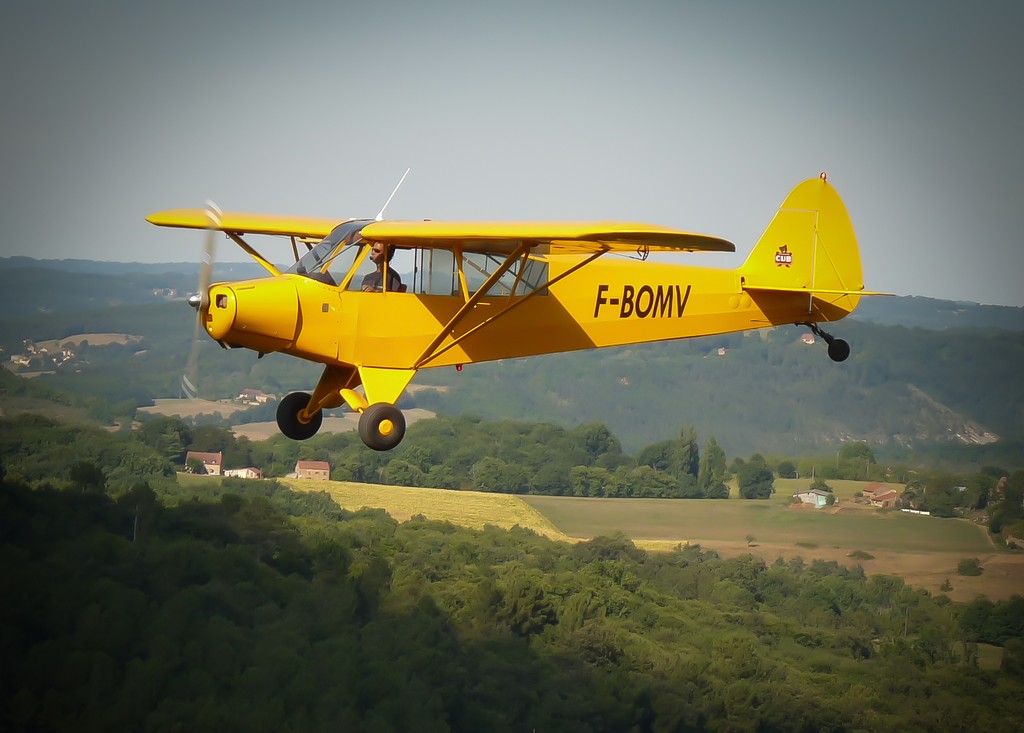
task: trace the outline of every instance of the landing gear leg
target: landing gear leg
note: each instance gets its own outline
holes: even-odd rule
[[[823,339],[826,343],[828,347],[827,352],[830,359],[835,362],[840,362],[844,361],[850,356],[851,349],[849,345],[845,340],[837,338],[819,328],[816,323],[807,322],[796,324],[807,326],[817,336]]]
[[[305,440],[316,434],[322,425],[323,417],[322,409],[331,409],[339,406],[344,402],[341,393],[343,389],[355,387],[359,382],[358,373],[354,367],[346,369],[327,365],[312,395],[304,392],[297,392],[287,395],[278,406],[277,415],[278,427],[285,436],[295,440]]]

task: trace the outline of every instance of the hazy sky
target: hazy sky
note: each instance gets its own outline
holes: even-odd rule
[[[7,1],[0,30],[0,222],[0,255],[157,262],[198,260],[202,236],[145,224],[149,211],[218,202],[223,209],[320,216],[374,216],[407,166],[413,171],[387,211],[389,218],[480,219],[611,219],[644,221],[728,238],[738,244],[735,256],[691,255],[703,264],[739,265],[792,185],[826,170],[848,206],[859,238],[869,289],[1024,307],[1024,4],[1017,2],[669,2],[462,2],[368,2],[28,1]],[[238,259],[227,242],[218,249],[223,259]]]

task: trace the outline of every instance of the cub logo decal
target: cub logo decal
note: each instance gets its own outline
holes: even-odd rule
[[[793,261],[793,254],[789,252],[788,245],[782,245],[774,256],[774,260],[777,266],[784,266],[789,267]]]

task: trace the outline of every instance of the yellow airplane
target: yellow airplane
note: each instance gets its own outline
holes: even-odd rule
[[[548,353],[703,336],[789,324],[806,325],[828,344],[828,355],[836,362],[848,358],[850,346],[820,329],[818,323],[836,321],[852,312],[865,292],[857,243],[848,212],[824,173],[792,190],[744,263],[734,270],[645,261],[651,252],[735,252],[735,245],[723,239],[645,224],[614,222],[460,222],[353,219],[343,221],[184,209],[156,212],[146,219],[156,225],[223,232],[269,272],[269,277],[210,285],[191,300],[208,335],[224,347],[244,347],[260,353],[282,352],[325,365],[313,393],[291,392],[279,404],[276,421],[283,434],[298,441],[315,435],[322,423],[322,410],[346,405],[359,414],[358,433],[368,447],[381,451],[397,447],[405,434],[405,418],[395,404],[418,370]],[[282,271],[243,238],[253,234],[290,238],[294,264]],[[402,282],[388,257],[397,250],[413,263],[409,282]]]

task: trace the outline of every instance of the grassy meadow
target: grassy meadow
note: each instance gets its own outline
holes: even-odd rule
[[[989,539],[985,528],[967,520],[938,518],[881,510],[854,502],[854,494],[867,485],[852,481],[837,481],[832,484],[839,501],[836,507],[817,510],[790,505],[789,496],[810,483],[806,480],[778,480],[775,495],[770,501],[614,499],[532,496],[292,479],[278,479],[296,491],[325,491],[344,509],[382,508],[400,522],[417,515],[472,528],[522,526],[552,539],[572,542],[620,532],[628,535],[638,546],[651,551],[670,550],[681,543],[698,544],[728,557],[751,552],[769,562],[801,556],[807,563],[816,559],[863,566],[866,572],[901,576],[908,584],[949,595],[953,600],[967,602],[982,594],[997,600],[1024,593],[1024,553],[997,548]],[[964,558],[979,558],[985,572],[972,578],[957,574],[957,563]],[[214,477],[197,477],[179,474],[179,482],[220,481]],[[953,590],[940,590],[948,580]]]
[[[838,506],[816,510],[789,503],[792,494],[810,484],[809,480],[777,480],[775,494],[770,501],[722,500],[625,500],[629,508],[626,512],[621,499],[588,499],[565,497],[529,496],[524,499],[544,514],[568,536],[585,537],[621,531],[638,540],[666,540],[705,544],[747,542],[747,536],[752,535],[756,544],[793,544],[810,549],[820,547],[867,551],[943,551],[969,553],[989,552],[991,547],[984,529],[968,522],[939,520],[935,518],[877,509],[852,503],[854,494],[866,485],[852,481],[835,481]]]

